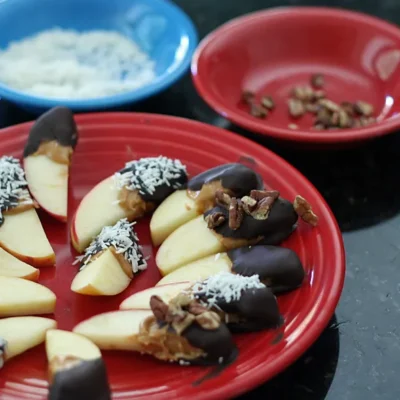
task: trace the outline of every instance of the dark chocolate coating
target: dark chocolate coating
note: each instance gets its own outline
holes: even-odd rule
[[[111,400],[111,393],[109,385],[105,366],[103,360],[101,358],[83,362],[74,367],[57,372],[54,377],[53,381],[50,386],[48,400],[55,400]]]
[[[179,188],[183,188],[187,181],[187,176],[183,170],[178,178],[170,179],[170,185],[164,184],[155,187],[154,193],[147,192],[144,184],[139,191],[141,198],[146,202],[151,202],[159,204],[164,200],[177,189],[176,185],[179,185]],[[122,173],[128,170],[134,170],[134,168],[128,167],[129,168],[124,168],[119,171]]]
[[[222,323],[217,330],[206,330],[196,323],[192,323],[182,334],[192,346],[201,349],[205,352],[206,356],[195,360],[190,360],[190,364],[201,364],[205,365],[218,364],[221,357],[223,358],[223,363],[231,362],[233,357],[235,357],[237,353],[237,349],[230,332],[226,325]]]
[[[287,248],[272,246],[256,245],[258,246],[244,247],[228,251],[228,255],[232,262],[232,271],[240,275],[246,276],[259,275],[260,280],[267,284],[272,290],[275,293],[292,290],[297,288],[302,284],[305,276],[305,272],[301,262],[297,254],[292,250]]]
[[[267,286],[263,288],[253,289],[249,289],[242,292],[240,299],[227,303],[222,299],[217,301],[217,305],[225,312],[229,314],[236,314],[244,321],[228,323],[229,329],[234,332],[248,332],[277,327],[281,324],[282,320],[279,310],[276,298],[272,292]]]
[[[253,189],[261,190],[264,186],[263,181],[260,175],[250,168],[240,163],[232,163],[228,164],[224,164],[208,170],[196,176],[189,180],[187,187],[189,190],[196,191],[200,190],[205,183],[209,183],[214,181],[221,180],[222,186],[226,189],[230,189],[235,197],[241,197],[246,195]]]
[[[39,117],[31,128],[27,142],[24,151],[24,157],[28,157],[30,155],[35,153],[43,142],[56,141],[63,146],[69,146],[75,149],[78,139],[78,132],[76,124],[74,120],[72,111],[65,107],[59,106],[51,109]]]
[[[268,218],[264,220],[257,220],[246,214],[240,226],[237,230],[232,230],[229,226],[229,214],[226,208],[219,206],[215,207],[204,214],[205,218],[209,213],[219,212],[223,213],[226,218],[225,222],[215,228],[215,232],[227,238],[242,239],[254,239],[262,235],[265,238],[260,242],[263,244],[275,245],[280,243],[288,237],[294,230],[298,217],[293,207],[292,203],[284,199],[280,198],[275,201],[272,207]]]

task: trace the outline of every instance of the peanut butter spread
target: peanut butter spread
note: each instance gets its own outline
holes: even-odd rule
[[[142,198],[137,190],[130,190],[125,187],[120,189],[118,195],[119,205],[130,213],[129,215],[129,219],[136,219],[144,216],[148,212],[152,212],[155,208],[155,203],[149,202],[145,202]]]
[[[53,140],[53,141],[42,142],[38,148],[34,155],[45,155],[56,163],[70,165],[71,157],[74,149],[70,146],[66,146],[60,145],[57,141]]]
[[[195,191],[187,190],[188,197],[194,200],[199,213],[203,213],[207,211],[215,206],[215,194],[218,190],[222,190],[226,191],[223,189],[220,179],[203,185],[200,191]]]
[[[133,272],[132,267],[128,260],[125,258],[123,254],[119,253],[118,254],[116,250],[114,247],[110,247],[110,251],[112,252],[114,256],[118,261],[121,267],[127,275],[128,277],[132,279],[134,275]]]
[[[23,200],[19,202],[18,206],[14,207],[4,211],[3,212],[4,215],[12,215],[20,213],[28,210],[34,208],[39,208],[39,206],[37,202],[33,200],[32,201],[28,203],[29,202]]]
[[[168,324],[160,328],[159,324],[154,316],[150,316],[143,322],[138,336],[138,340],[142,347],[144,352],[152,355],[158,359],[172,361],[177,361],[181,359],[192,360],[201,357],[205,355],[202,350],[192,346],[185,337],[178,335],[170,329]]]

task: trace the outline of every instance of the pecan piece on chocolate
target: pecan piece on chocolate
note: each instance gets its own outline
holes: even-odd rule
[[[205,218],[205,220],[209,229],[213,229],[219,226],[223,223],[224,223],[226,218],[222,212],[213,212],[215,213],[208,214]]]
[[[231,201],[229,208],[229,227],[233,230],[237,230],[240,226],[243,220],[244,216],[244,211],[241,204],[240,200],[236,199],[237,198],[232,198]]]
[[[272,206],[276,199],[272,197],[266,197],[258,202],[256,209],[251,214],[254,219],[259,220],[263,220],[267,219]]]
[[[253,101],[255,96],[254,92],[253,92],[249,90],[244,90],[241,97],[243,102],[247,104],[249,104]]]
[[[174,311],[169,318],[169,321],[167,321],[172,327],[176,332],[179,335],[192,324],[195,319],[195,316],[189,313],[182,310],[178,311]]]
[[[196,316],[208,311],[209,311],[208,309],[196,301],[192,301],[189,305],[188,308],[188,312]]]
[[[218,329],[221,323],[221,319],[220,319],[219,315],[212,311],[207,311],[203,313],[196,316],[195,318],[197,322],[203,329],[210,330],[214,330]]]
[[[216,191],[215,196],[216,204],[217,204],[228,209],[230,205],[231,201],[231,196],[223,191],[224,190],[220,189]]]
[[[272,190],[251,190],[250,195],[250,197],[257,201],[259,201],[267,197],[271,197],[275,199],[279,198],[280,193],[278,192],[280,191]]]
[[[312,226],[316,226],[318,223],[318,216],[312,211],[312,207],[311,206],[302,196],[298,195],[295,198],[293,205],[294,209],[299,216],[301,218],[306,222],[312,225]]]
[[[167,304],[158,296],[153,295],[150,299],[150,307],[155,317],[158,321],[166,321],[168,313],[169,308]]]
[[[242,207],[243,209],[246,214],[251,215],[251,214],[255,209],[257,205],[257,200],[249,196],[245,196],[241,198]]]

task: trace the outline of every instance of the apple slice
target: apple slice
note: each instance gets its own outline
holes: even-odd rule
[[[103,252],[76,275],[71,285],[71,290],[74,292],[86,295],[99,296],[112,296],[120,293],[128,287],[131,279],[121,266],[119,259],[111,249],[108,249]]]
[[[148,310],[123,310],[121,311],[107,312],[93,317],[78,324],[72,331],[82,335],[93,341],[100,349],[109,350],[133,350],[140,351],[141,348],[137,338],[142,322],[148,317],[154,314]]]
[[[24,151],[24,167],[29,188],[32,195],[41,207],[51,215],[65,223],[67,219],[68,197],[68,179],[70,159],[77,142],[78,136],[77,128],[71,110],[65,107],[55,107],[40,116],[32,127]]]
[[[167,275],[176,269],[188,263],[225,250],[225,249],[218,237],[208,227],[202,215],[181,226],[170,235],[163,243],[159,249],[156,256],[156,263],[162,276]]]
[[[150,299],[152,295],[157,296],[161,298],[165,303],[169,303],[169,301],[181,292],[187,290],[192,286],[192,282],[180,282],[178,283],[168,284],[154,287],[135,293],[126,299],[121,303],[119,307],[121,310],[128,309],[150,309]]]
[[[57,324],[55,320],[39,317],[26,316],[24,317],[17,317],[5,318],[0,320],[0,342],[2,338],[6,342],[5,349],[4,359],[7,360],[20,354],[44,342],[46,333],[50,329],[56,328]],[[0,365],[1,363],[1,354],[0,356]]]
[[[3,224],[0,227],[0,246],[7,251],[22,261],[27,263],[36,267],[43,267],[54,266],[55,262],[55,254],[47,238],[35,209],[28,209],[28,210],[13,214],[5,215]]]
[[[21,261],[12,255],[1,248],[0,249],[0,276],[5,276],[12,277],[21,278],[34,281],[38,280],[40,272],[39,270]]]
[[[161,204],[154,212],[150,222],[150,229],[153,245],[158,246],[174,231],[180,226],[193,219],[201,213],[198,209],[194,200],[189,197],[186,190],[178,190],[172,194],[166,199]]]
[[[46,335],[46,352],[49,365],[50,379],[49,399],[68,400],[75,397],[85,399],[111,399],[110,390],[107,377],[106,370],[99,348],[92,342],[84,336],[74,333],[66,331],[53,329],[48,331]]]
[[[37,283],[28,280],[17,278],[0,276],[0,317],[36,314],[49,314],[54,312],[56,301],[56,296],[50,289]]]
[[[203,280],[212,275],[222,272],[231,272],[232,263],[226,253],[218,253],[218,254],[207,257],[193,262],[179,268],[164,277],[157,283],[156,287],[170,285],[184,281],[194,282]]]
[[[217,190],[222,190],[235,196],[241,197],[247,194],[254,189],[263,189],[263,182],[261,176],[249,167],[239,163],[229,163],[212,168],[190,179],[187,185],[187,190],[180,190],[174,193],[164,200],[154,213],[150,223],[150,229],[154,246],[158,246],[174,231],[180,226],[188,222],[209,209],[215,206],[215,194]]]

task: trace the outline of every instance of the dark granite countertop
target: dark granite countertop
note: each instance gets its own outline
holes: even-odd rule
[[[400,134],[393,134],[353,149],[330,151],[309,151],[293,148],[285,148],[241,130],[218,116],[206,106],[196,93],[188,75],[165,92],[132,108],[132,110],[175,115],[203,121],[229,129],[251,138],[278,153],[300,170],[319,189],[335,213],[343,232],[347,256],[347,268],[345,288],[336,313],[329,326],[310,350],[295,364],[273,380],[240,398],[244,400],[264,398],[274,400],[396,400],[400,398],[400,335]],[[239,15],[269,7],[289,5],[326,5],[363,11],[400,24],[400,0],[329,0],[322,1],[280,0],[175,0],[179,5],[192,17],[202,37],[224,22]],[[34,118],[5,102],[0,102],[0,122],[6,126]]]

